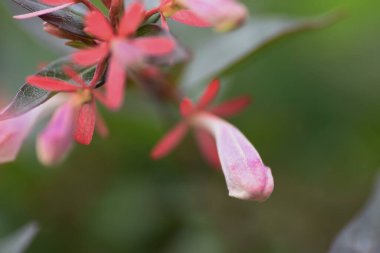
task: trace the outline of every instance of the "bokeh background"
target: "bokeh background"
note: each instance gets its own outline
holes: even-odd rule
[[[221,99],[240,94],[251,94],[255,100],[246,112],[232,120],[247,136],[260,152],[266,164],[272,168],[276,183],[275,192],[266,203],[257,203],[240,201],[228,197],[223,175],[208,166],[201,158],[193,141],[190,137],[169,157],[160,161],[150,161],[149,150],[170,125],[158,116],[153,105],[138,91],[130,91],[125,107],[120,113],[103,113],[112,133],[107,141],[96,137],[91,147],[76,147],[64,164],[54,168],[44,168],[36,160],[33,137],[26,143],[16,162],[0,166],[0,238],[33,219],[39,222],[41,231],[27,253],[97,253],[152,252],[201,253],[242,252],[281,253],[326,252],[334,237],[362,206],[370,191],[380,163],[380,99],[379,0],[244,0],[253,14],[267,15],[279,13],[297,17],[316,15],[338,8],[344,9],[349,15],[337,24],[319,31],[307,32],[283,39],[267,47],[250,59],[227,73],[225,77],[230,81]],[[11,12],[0,4],[0,77],[2,102],[8,101],[22,83],[25,76],[34,72],[38,64],[52,60],[63,53],[53,50],[44,42],[25,32],[25,28],[11,18]]]

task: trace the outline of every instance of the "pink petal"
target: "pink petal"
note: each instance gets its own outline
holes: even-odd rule
[[[91,102],[83,104],[80,108],[78,114],[75,125],[74,134],[74,139],[80,144],[84,145],[88,145],[91,143],[95,127],[96,115],[96,110],[95,103],[96,102],[92,101]]]
[[[29,134],[36,122],[40,112],[41,111],[37,108],[23,115],[16,118],[11,119],[4,121],[0,121],[0,163],[10,162],[16,159],[16,157],[25,139]]]
[[[210,114],[202,113],[195,117],[195,125],[205,129],[214,136],[216,142],[218,153],[222,168],[226,181],[230,196],[243,199],[262,201],[266,200],[271,195],[274,186],[273,179],[270,168],[266,167],[263,163],[260,156],[254,147],[238,129],[225,121]]]
[[[195,136],[199,147],[203,156],[208,163],[215,168],[220,168],[221,166],[219,158],[215,141],[211,135],[208,132],[201,128],[199,128],[195,130]]]
[[[97,11],[92,11],[86,16],[85,23],[85,32],[94,36],[99,39],[104,41],[108,41],[112,39],[114,35],[113,30],[109,22],[103,14]]]
[[[103,43],[98,46],[97,46],[91,48],[79,50],[72,54],[72,58],[75,63],[84,66],[88,66],[93,65],[98,63],[105,58],[106,58],[109,52],[109,48],[107,43]]]
[[[183,122],[180,122],[163,137],[153,149],[151,153],[152,160],[153,159],[158,159],[163,157],[170,153],[179,143],[183,138],[185,135],[187,131],[188,127],[187,123]]]
[[[210,83],[201,97],[198,103],[198,106],[196,106],[200,109],[204,109],[212,100],[214,100],[220,88],[220,82],[217,78]]]
[[[243,96],[245,97],[239,97],[225,102],[217,106],[210,110],[209,110],[211,113],[221,117],[229,117],[234,115],[240,112],[246,108],[250,103],[251,102],[251,98],[247,96]]]
[[[40,16],[57,11],[65,8],[69,7],[69,6],[74,4],[74,2],[70,1],[70,2],[54,7],[43,10],[38,11],[26,14],[13,16],[13,18],[18,19],[26,19]]]
[[[63,92],[71,92],[75,91],[79,89],[80,88],[76,86],[67,82],[53,78],[40,76],[30,76],[26,78],[26,82],[33,86],[46,90],[50,91]]]
[[[161,20],[161,24],[162,28],[168,31],[170,30],[166,17],[161,13],[160,14]]]
[[[191,100],[187,98],[184,98],[181,103],[180,106],[180,111],[182,116],[185,117],[186,117],[191,114],[194,110],[195,109],[193,104]]]
[[[161,56],[169,53],[174,49],[175,45],[175,41],[171,38],[160,36],[162,37],[144,37],[138,38],[133,40],[133,44],[136,46],[145,54],[153,56]]]
[[[212,0],[214,1],[206,0],[181,0],[181,4],[187,8],[200,18],[211,24],[216,30],[221,31],[228,31],[233,29],[237,27],[243,23],[246,19],[248,15],[248,12],[244,5],[234,0]]]
[[[105,86],[106,92],[106,102],[109,109],[115,110],[119,109],[122,105],[124,97],[124,87],[127,76],[126,70],[122,64],[120,64],[116,57],[111,57],[110,63]]]
[[[140,3],[138,2],[134,2],[128,6],[121,20],[120,25],[118,32],[118,35],[122,37],[126,37],[131,35],[135,33],[139,26],[143,21],[145,16],[144,6]]]
[[[60,5],[68,3],[73,3],[76,1],[70,0],[40,0],[41,3],[55,6],[56,5]]]
[[[75,115],[76,107],[69,101],[68,101],[57,109],[49,123],[45,129],[40,134],[37,139],[37,154],[39,159],[43,164],[47,166],[51,166],[56,164],[60,162],[67,154],[70,150],[72,145],[72,138]]]
[[[176,21],[190,26],[199,27],[209,27],[212,25],[204,19],[203,19],[199,17],[191,11],[189,10],[179,10],[172,15],[171,18]]]

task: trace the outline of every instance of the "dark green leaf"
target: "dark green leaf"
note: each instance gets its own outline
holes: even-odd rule
[[[91,38],[82,30],[84,29],[83,16],[80,14],[74,11],[70,8],[65,8],[65,9],[46,14],[39,17],[48,23],[53,25],[67,32],[80,37],[85,38]],[[52,7],[32,0],[11,0],[31,12],[39,11],[45,9]]]
[[[37,233],[38,231],[38,227],[35,223],[31,223],[13,234],[5,238],[0,240],[0,253],[20,253],[25,252],[26,249],[29,245]]]
[[[50,98],[57,93],[47,91],[30,85],[26,82],[20,89],[9,105],[0,113],[0,121],[19,116],[29,111],[50,99]],[[63,72],[61,67],[64,65],[70,64],[70,57],[64,57],[53,62],[36,74],[36,75],[53,77],[59,79],[70,81],[70,80]],[[90,81],[95,71],[95,67],[91,67],[89,68],[77,68],[76,71],[81,74],[85,81]],[[100,83],[104,81],[105,80],[101,80]]]
[[[317,29],[327,26],[335,22],[340,15],[334,14],[330,14],[315,18],[300,19],[282,18],[263,18],[255,17],[250,19],[244,26],[237,30],[229,33],[217,34],[213,34],[212,38],[204,39],[193,51],[193,60],[186,69],[183,79],[183,85],[192,85],[219,75],[237,64],[242,62],[256,53],[260,49],[274,41],[285,36],[303,31]]]

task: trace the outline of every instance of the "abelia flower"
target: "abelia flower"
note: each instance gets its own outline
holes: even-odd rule
[[[3,121],[0,121],[0,163],[4,163],[9,162],[15,160],[24,141],[30,133],[40,117],[44,114],[52,111],[60,104],[64,101],[65,97],[61,95],[58,95],[51,99],[47,102],[32,110],[20,116]]]
[[[219,89],[220,84],[218,80],[214,80],[208,87],[197,104],[193,104],[190,99],[186,98],[181,103],[180,109],[183,120],[180,122],[156,145],[151,154],[152,158],[157,159],[166,155],[172,151],[184,137],[190,127],[194,128],[197,140],[201,150],[206,159],[212,164],[221,166],[225,177],[230,196],[242,199],[247,199],[261,201],[266,200],[272,193],[274,186],[273,179],[270,168],[265,166],[258,152],[242,133],[235,127],[221,118],[230,116],[240,111],[248,105],[249,99],[245,97],[235,99],[214,107],[209,106],[210,102],[214,99]]]
[[[234,29],[243,23],[247,17],[247,9],[241,4],[234,0],[161,0],[159,8],[162,18],[163,26],[167,28],[166,17],[170,17],[176,21],[188,25],[198,27],[208,27],[212,26],[215,30],[223,32],[224,31],[229,31]]]
[[[95,83],[93,80],[89,85],[76,73],[71,68],[65,68],[65,73],[77,83],[75,84],[49,77],[37,76],[31,76],[26,79],[28,83],[36,87],[46,90],[56,92],[64,92],[70,94],[65,101],[56,111],[49,123],[43,131],[38,137],[37,144],[37,150],[38,156],[42,163],[46,165],[53,165],[61,161],[71,148],[73,139],[79,144],[88,145],[91,143],[96,124],[98,124],[98,130],[101,135],[105,135],[106,131],[104,123],[97,113],[95,99],[99,100],[100,102],[104,103],[104,98],[94,87]]]
[[[96,46],[81,50],[73,54],[73,61],[78,64],[84,66],[89,66],[104,61],[110,56],[109,64],[106,82],[105,86],[106,90],[106,100],[109,108],[118,109],[122,104],[124,93],[124,85],[127,78],[127,70],[143,64],[145,58],[149,56],[162,56],[171,52],[174,48],[175,44],[172,38],[161,36],[132,38],[136,31],[145,18],[144,6],[138,2],[134,2],[126,9],[116,32],[104,15],[99,12],[92,12],[88,14],[85,20],[85,31],[89,34],[93,35],[99,42]]]

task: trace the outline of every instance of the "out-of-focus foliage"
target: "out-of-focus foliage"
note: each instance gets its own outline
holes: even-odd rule
[[[155,163],[148,158],[149,150],[169,125],[160,118],[155,108],[144,101],[146,97],[139,92],[129,91],[124,111],[106,116],[111,132],[109,140],[96,139],[92,147],[76,149],[68,161],[55,169],[47,170],[39,165],[33,152],[33,140],[25,147],[18,162],[0,167],[0,237],[4,236],[31,219],[41,222],[41,232],[27,252],[83,253],[132,252],[259,252],[280,253],[326,252],[334,237],[359,209],[366,199],[380,161],[378,154],[380,149],[380,84],[380,67],[378,2],[371,0],[246,0],[253,14],[267,15],[280,12],[299,17],[319,14],[341,6],[350,14],[346,19],[330,28],[285,39],[262,50],[253,58],[230,70],[223,77],[225,98],[244,93],[254,96],[254,102],[251,108],[233,121],[249,138],[258,149],[264,160],[273,170],[277,186],[273,196],[263,204],[239,201],[228,197],[222,175],[211,169],[204,163],[190,137],[171,157]],[[11,20],[9,12],[0,8],[0,30],[3,35],[0,41],[0,83],[9,90],[0,92],[1,103],[7,103],[27,74],[35,73],[37,63],[50,61],[58,56],[22,30],[20,24]]]
[[[351,222],[342,231],[337,237],[331,248],[330,253],[360,253],[364,252],[371,253],[375,253],[380,252],[380,218],[380,177],[378,177],[374,190],[371,197],[368,201],[366,205],[360,214]]]

